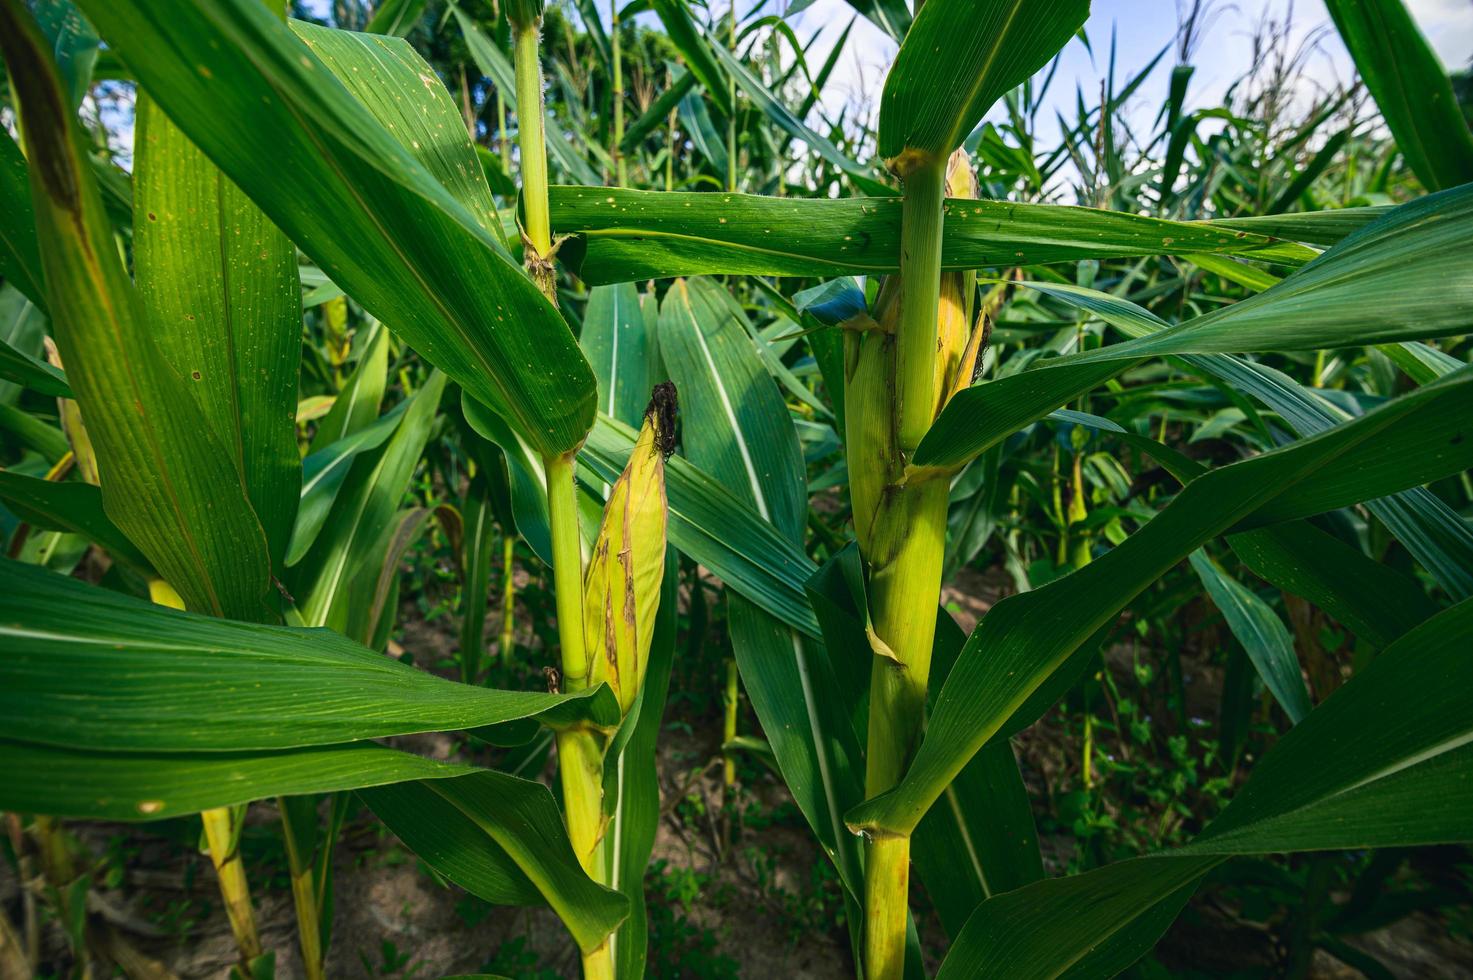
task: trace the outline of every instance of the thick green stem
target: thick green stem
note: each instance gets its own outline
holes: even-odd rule
[[[891,789],[902,775],[921,732],[934,636],[945,542],[948,480],[934,479],[890,492],[876,521],[870,567],[871,611],[875,632],[886,647],[873,658],[866,764],[866,793],[871,797]]]
[[[292,892],[298,921],[300,949],[304,964],[304,971],[308,980],[321,980],[325,977],[321,939],[321,930],[316,907],[316,891],[312,872],[310,868],[303,871],[293,870],[291,877]]]
[[[540,21],[514,24],[514,46],[517,104],[523,229],[526,249],[525,264],[542,291],[555,301],[555,284],[552,271],[547,159],[545,145],[543,81],[539,57]]]
[[[556,285],[550,228],[543,91],[539,54],[540,20],[513,23],[519,137],[521,156],[521,183],[525,260],[530,275],[550,301],[556,304]],[[574,452],[545,458],[553,569],[563,690],[583,690],[589,685],[590,667],[583,632],[583,579],[582,546],[574,477]],[[556,737],[565,820],[571,843],[585,872],[596,882],[605,878],[599,852],[603,831],[602,796],[603,736],[591,730],[580,728],[560,731]],[[613,980],[613,962],[608,940],[583,956],[584,977],[590,980]]]
[[[893,787],[903,775],[922,731],[927,685],[934,637],[945,540],[948,480],[932,479],[913,486],[894,489],[887,498],[876,521],[871,569],[872,615],[877,635],[886,647],[873,657],[866,762],[866,797],[873,797]],[[867,980],[892,980],[901,976],[904,966],[909,863],[909,839],[903,836],[872,839],[866,846],[864,954]]]
[[[905,178],[902,211],[901,285],[901,311],[897,334],[897,370],[898,432],[901,451],[907,460],[933,422],[936,352],[940,286],[942,230],[946,159],[942,159],[923,165]]]
[[[611,156],[615,163],[615,177],[618,187],[626,187],[628,183],[627,162],[622,149],[624,134],[624,92],[621,53],[619,5],[620,0],[611,0],[611,19],[612,74],[613,130]]]
[[[564,691],[581,691],[588,686],[591,673],[583,631],[582,547],[573,470],[573,454],[545,459],[547,481],[555,595]],[[606,878],[600,852],[604,828],[602,793],[604,748],[600,734],[584,728],[559,730],[556,740],[565,820],[572,847],[587,875],[597,882]],[[602,980],[613,976],[612,954],[607,940],[600,947],[582,956],[585,980]]]
[[[872,669],[866,764],[866,795],[871,798],[892,788],[904,774],[922,730],[945,547],[948,481],[939,477],[909,483],[903,475],[905,465],[934,419],[940,289],[942,216],[945,188],[945,160],[922,166],[906,177],[903,210],[899,321],[896,330],[894,376],[896,445],[884,448],[901,480],[883,489],[867,538],[871,583],[871,614],[878,639]],[[895,980],[904,974],[910,842],[907,836],[870,839],[866,847],[864,966],[867,980]],[[863,453],[876,447],[851,446],[851,453]]]
[[[729,658],[725,661],[726,671],[726,680],[724,698],[724,715],[723,742],[729,745],[737,736],[738,702],[739,693],[737,665],[735,659]],[[734,753],[729,749],[724,756],[724,786],[734,787],[736,774]]]
[[[320,919],[318,913],[318,894],[312,853],[304,853],[301,845],[302,835],[292,822],[305,814],[294,816],[293,806],[285,797],[280,802],[280,811],[297,923],[301,955],[307,980],[324,980],[324,969]],[[306,814],[315,820],[315,806]]]
[[[243,971],[249,976],[248,963],[263,953],[256,926],[245,870],[236,846],[235,813],[230,807],[204,810],[201,815],[211,858],[217,872],[219,887],[242,960]],[[156,578],[149,581],[150,597],[156,604],[183,610],[184,602],[164,579]]]
[[[582,611],[582,547],[573,468],[573,454],[549,457],[545,460],[556,607],[561,658],[562,686],[565,691],[578,691],[587,687],[590,671],[583,634]]]
[[[866,847],[865,887],[864,977],[868,980],[900,978],[904,971],[910,841],[908,837],[886,837],[871,840]]]
[[[241,956],[243,972],[249,976],[248,963],[263,954],[256,926],[247,880],[236,842],[234,811],[230,808],[217,808],[203,811],[201,815],[212,862],[216,868],[219,885],[229,921]]]

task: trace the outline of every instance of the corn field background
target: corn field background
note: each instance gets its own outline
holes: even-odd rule
[[[0,978],[901,977],[1452,977],[1473,975],[1473,85],[1469,65],[1443,65],[1403,0],[1325,0],[1321,25],[1285,4],[1254,20],[1226,2],[1152,0],[1101,32],[1086,0],[862,0],[725,5],[681,0],[0,0],[0,814]],[[1240,76],[1220,77],[1227,47],[1248,53]],[[1139,58],[1142,24],[1168,40]]]

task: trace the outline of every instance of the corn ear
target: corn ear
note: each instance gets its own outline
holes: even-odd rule
[[[849,329],[844,333],[846,382],[845,421],[849,455],[850,494],[856,534],[861,550],[868,554],[873,524],[886,486],[898,478],[895,391],[895,331],[899,314],[900,276],[892,274],[883,280],[874,305],[873,321],[865,323],[866,329]]]
[[[876,516],[884,505],[885,488],[897,485],[906,477],[906,461],[901,457],[897,430],[895,333],[898,327],[903,290],[901,277],[895,273],[884,278],[874,304],[873,320],[845,332],[846,372],[846,440],[849,444],[850,490],[857,541],[866,556],[874,554],[873,532]],[[933,418],[955,392],[969,385],[985,339],[974,326],[975,271],[942,273],[937,320]],[[976,199],[981,191],[965,150],[958,149],[948,161],[946,194],[952,198]]]
[[[958,383],[964,385],[970,381],[970,376],[962,380],[964,357],[973,333],[973,313],[976,273],[970,270],[943,273],[940,280],[934,389],[936,400],[933,416],[938,415]],[[949,159],[946,177],[946,194],[948,198],[978,199],[980,188],[965,150],[957,149]]]
[[[627,713],[639,691],[646,670],[664,570],[667,518],[664,463],[673,446],[676,397],[674,385],[667,382],[656,387],[637,441],[623,473],[611,489],[586,576],[584,592],[584,624],[591,685],[607,682],[616,694],[622,709]]]

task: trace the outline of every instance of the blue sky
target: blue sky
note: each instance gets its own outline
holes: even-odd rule
[[[1322,0],[1218,0],[1214,19],[1194,59],[1197,68],[1188,97],[1195,108],[1217,103],[1231,83],[1245,71],[1252,61],[1252,30],[1266,17],[1282,24],[1292,10],[1291,40],[1296,43],[1315,32],[1321,34],[1316,53],[1308,60],[1306,76],[1311,88],[1301,96],[1313,100],[1315,84],[1328,87],[1353,77],[1353,63],[1334,31]],[[1094,0],[1086,27],[1094,49],[1094,57],[1077,41],[1066,49],[1050,95],[1070,116],[1076,83],[1088,94],[1096,92],[1107,67],[1112,28],[1117,42],[1117,71],[1123,78],[1135,73],[1173,39],[1177,30],[1176,0]],[[848,103],[853,112],[877,106],[880,87],[896,46],[885,34],[860,19],[824,96],[824,105],[832,111]],[[1407,0],[1410,11],[1448,69],[1466,67],[1473,56],[1473,0]],[[819,64],[854,11],[844,0],[818,0],[792,20],[799,36],[805,41],[816,28],[823,31],[813,60]],[[1141,90],[1139,101],[1153,110],[1163,99],[1175,53],[1169,53]],[[784,0],[768,0],[772,10]]]
[[[1228,86],[1245,72],[1252,59],[1251,37],[1256,26],[1267,17],[1281,24],[1292,11],[1291,39],[1295,43],[1315,34],[1319,40],[1306,66],[1307,85],[1300,98],[1313,103],[1319,90],[1353,78],[1353,64],[1333,30],[1322,0],[1215,0],[1217,12],[1193,61],[1197,68],[1189,93],[1190,108],[1217,105]],[[1050,134],[1053,107],[1072,117],[1076,84],[1090,97],[1097,93],[1107,66],[1112,30],[1117,43],[1117,77],[1124,80],[1146,65],[1177,33],[1177,0],[1094,0],[1086,29],[1092,41],[1093,55],[1078,41],[1068,44],[1040,120],[1043,138]],[[823,107],[832,117],[847,106],[850,119],[876,112],[885,72],[897,50],[894,41],[860,17],[822,98]],[[1406,0],[1417,22],[1448,69],[1466,67],[1473,58],[1473,0]],[[817,0],[790,20],[797,34],[805,43],[818,31],[819,39],[809,55],[813,66],[821,64],[855,11],[843,0]],[[1134,104],[1146,125],[1163,99],[1175,53],[1170,51],[1141,89]],[[786,9],[791,0],[737,0],[739,12],[762,8],[770,14]],[[131,143],[131,125],[115,134],[125,153]],[[727,0],[708,0],[713,11],[725,11]],[[653,14],[644,13],[640,21],[658,25]],[[605,0],[595,0],[601,11],[609,6]],[[313,0],[326,10],[329,0]]]

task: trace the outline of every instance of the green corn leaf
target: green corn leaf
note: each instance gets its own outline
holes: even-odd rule
[[[561,918],[582,950],[593,949],[629,914],[627,898],[591,881],[578,866],[551,794],[541,784],[482,769],[459,778],[400,783],[359,790],[359,795],[392,831],[441,875],[491,903],[526,905],[546,901]]]
[[[64,374],[51,365],[18,349],[0,337],[0,379],[4,380],[44,395],[68,398],[73,396]]]
[[[0,344],[13,351],[29,365],[43,364],[44,342],[47,331],[46,317],[40,308],[19,290],[8,282],[0,286]],[[22,385],[0,376],[0,406],[14,406],[20,399],[24,389]],[[21,372],[30,373],[30,367],[20,367]],[[0,362],[9,356],[0,354]],[[70,397],[69,385],[65,394]],[[27,201],[30,192],[26,187]]]
[[[397,427],[404,403],[382,416],[378,414],[387,383],[388,331],[375,321],[360,336],[360,354],[356,367],[343,386],[328,412],[317,424],[303,464],[300,500],[285,558],[286,566],[297,565],[315,541],[358,454],[381,445]]]
[[[992,896],[1017,889],[1043,878],[1044,870],[1031,805],[1011,744],[1006,738],[993,740],[968,762],[916,828],[912,843],[912,857],[949,935],[956,937],[975,906]],[[938,612],[930,701],[932,706],[961,653],[966,637],[948,612]]]
[[[64,83],[70,106],[74,112],[80,107],[91,86],[94,69],[98,60],[100,40],[96,32],[70,0],[38,0],[33,6],[33,11],[44,34],[51,44],[51,49]]]
[[[1388,498],[1367,501],[1365,506],[1377,516],[1451,595],[1459,599],[1473,593],[1473,531],[1450,507],[1424,488],[1413,488]],[[1348,416],[1283,374],[1261,364],[1221,354],[1185,355],[1181,361],[1200,374],[1218,379],[1237,391],[1248,394],[1276,411],[1301,435],[1313,434],[1344,421]],[[1056,402],[1057,392],[1029,390],[1009,377],[999,382],[995,392],[991,384],[971,389],[958,397],[965,402],[986,403],[988,398],[1011,391],[1013,399],[989,403],[995,416],[985,414],[975,435],[990,440],[1002,438],[1033,419],[1042,404]],[[1092,312],[1128,336],[1143,337],[1164,329],[1166,324],[1136,305],[1101,293],[1063,285],[1035,283],[1034,288]],[[1093,367],[1080,369],[1080,394],[1095,387]],[[1351,569],[1342,565],[1335,568],[1335,579],[1344,579]],[[1296,562],[1317,561],[1301,553],[1290,560]],[[1195,471],[1190,465],[1178,478],[1188,479]],[[1404,629],[1425,618],[1425,612],[1415,620],[1400,624]],[[1160,455],[1153,442],[1146,450]],[[1419,604],[1405,607],[1408,611],[1425,607]],[[1401,630],[1393,627],[1391,635],[1398,635]],[[991,429],[994,421],[1004,424]]]
[[[273,566],[280,569],[292,530],[302,478],[295,428],[302,322],[295,246],[164,116],[153,98],[138,99],[135,172],[135,277],[157,349],[194,394],[198,415],[233,458],[266,537]]]
[[[6,134],[0,142],[0,275],[44,311],[46,302],[44,274],[37,235],[26,160],[17,143]]]
[[[275,796],[339,791],[406,780],[451,777],[474,771],[469,766],[431,760],[370,743],[348,744],[275,751],[172,753],[105,752],[0,740],[0,752],[6,763],[8,778],[0,789],[0,798],[8,809],[72,818],[129,821],[165,819],[216,807],[239,805]]]
[[[0,430],[9,433],[21,446],[35,451],[49,464],[55,464],[71,450],[66,436],[59,428],[10,404],[0,404]]]
[[[328,274],[373,313],[476,397],[506,407],[519,431],[542,452],[560,453],[580,443],[592,420],[594,380],[561,318],[498,241],[489,191],[453,102],[420,57],[403,40],[296,25],[310,47],[255,0],[171,0],[161,3],[87,1],[83,6],[112,46],[190,139]]]
[[[24,115],[32,162],[32,203],[38,227],[55,338],[98,457],[105,513],[194,610],[247,619],[266,618],[270,571],[265,537],[247,498],[239,471],[208,425],[202,424],[191,392],[154,346],[151,321],[121,263],[74,120],[64,103],[60,83],[36,26],[18,3],[8,2],[0,8],[0,37]]]
[[[731,314],[721,287],[711,280],[700,278],[675,282],[660,305],[659,342],[662,358],[681,393],[684,419],[683,440],[687,457],[741,497],[763,518],[791,537],[800,537],[808,504],[796,431],[776,386],[763,365],[751,338]]]
[[[1429,190],[1440,190],[1473,181],[1473,139],[1447,75],[1401,0],[1328,0],[1326,4],[1337,29],[1412,171]]]
[[[461,517],[453,507],[442,505],[438,507],[408,507],[397,512],[366,553],[348,590],[355,600],[346,604],[346,622],[342,632],[351,637],[360,638],[367,645],[378,650],[384,649],[388,641],[398,607],[400,567],[408,550],[420,539],[431,517],[437,517],[444,523],[459,525]]]
[[[426,0],[385,0],[375,6],[374,14],[365,27],[365,32],[403,37],[408,35],[420,18],[426,5]]]
[[[894,198],[813,199],[555,186],[550,189],[551,222],[556,233],[575,235],[559,252],[587,283],[598,284],[698,274],[735,274],[819,277],[893,272],[899,268],[901,203]],[[943,242],[943,269],[964,269],[1074,261],[1079,259],[1216,252],[1299,263],[1314,257],[1313,251],[1253,232],[1220,227],[1214,222],[1179,222],[1086,208],[991,201],[953,200],[947,204]]]
[[[965,390],[952,399],[917,449],[915,462],[920,465],[960,464],[1028,423],[1149,356],[1276,350],[1305,350],[1454,334],[1464,329],[1473,304],[1473,290],[1462,288],[1464,256],[1473,245],[1473,187],[1425,197],[1401,207],[1346,239],[1277,285],[1240,302],[1172,327],[1118,299],[1071,286],[1033,282],[1030,286],[1090,310],[1110,322],[1131,323],[1138,339],[1079,354],[1042,361],[1034,369]]]
[[[598,55],[605,70],[612,73],[612,47],[609,35],[603,23],[596,0],[574,0],[577,9],[584,28]]]
[[[599,411],[631,426],[639,426],[657,378],[658,349],[654,337],[647,329],[638,291],[632,283],[595,287],[590,292],[579,341],[594,372],[599,394]]]
[[[682,395],[684,455],[734,492],[744,506],[794,544],[801,541],[806,511],[806,493],[801,454],[790,414],[745,330],[733,318],[714,281],[696,279],[674,283],[661,306],[659,340],[662,358]],[[843,809],[862,797],[858,749],[852,728],[836,701],[824,696],[834,683],[822,645],[738,595],[728,595],[728,621],[734,654],[747,692],[791,792],[851,892],[861,893],[857,848],[841,824]],[[676,507],[674,487],[669,486],[673,517]]]
[[[1185,850],[1196,853],[1227,854],[1405,845],[1466,840],[1473,832],[1473,785],[1466,779],[1448,779],[1446,774],[1464,771],[1473,752],[1473,705],[1465,655],[1473,635],[1473,600],[1465,600],[1438,613],[1388,647],[1267,753],[1226,809]]]
[[[879,155],[903,177],[924,160],[944,161],[999,99],[1049,62],[1083,24],[1089,12],[1089,0],[932,0],[919,9],[886,79],[880,107],[878,142]]]
[[[1232,633],[1243,646],[1259,675],[1293,723],[1297,724],[1310,712],[1311,704],[1292,639],[1287,629],[1272,608],[1254,593],[1233,578],[1201,548],[1189,555],[1189,561],[1212,601],[1223,615]]]
[[[671,42],[684,58],[686,67],[701,83],[710,99],[724,115],[729,115],[733,109],[728,96],[726,78],[712,53],[717,42],[708,42],[694,22],[683,0],[650,0],[650,6],[660,19]]]
[[[542,561],[550,567],[552,563],[550,520],[548,511],[545,470],[542,458],[514,434],[506,423],[497,413],[468,397],[462,397],[462,410],[468,425],[477,435],[493,444],[503,453],[508,474],[510,503],[518,532]],[[622,463],[606,483],[616,480],[623,467]]]
[[[445,376],[436,371],[412,398],[391,435],[379,448],[359,453],[351,464],[351,470],[333,502],[322,529],[300,563],[293,570],[290,586],[305,625],[347,630],[352,615],[364,598],[355,588],[355,580],[364,567],[382,567],[382,544],[393,524],[427,440],[445,384]],[[370,642],[371,634],[363,631],[347,634],[365,643]]]
[[[979,907],[948,954],[938,979],[1005,973],[1017,977],[1102,976],[1121,971],[1155,943],[1204,875],[1230,855],[1293,851],[1400,846],[1465,841],[1473,834],[1473,783],[1460,776],[1473,759],[1473,717],[1465,653],[1473,634],[1473,603],[1465,601],[1441,613],[1399,640],[1306,718],[1265,756],[1228,808],[1197,839],[1178,850],[1117,863],[1085,874],[1043,882],[992,900]]]
[[[855,186],[868,195],[881,197],[893,195],[895,191],[873,177],[869,169],[860,165],[837,148],[831,142],[812,130],[771,94],[737,57],[719,45],[712,45],[711,50],[736,83],[776,126],[793,137],[805,143],[820,157],[851,177]]]
[[[1419,582],[1386,564],[1377,561],[1325,531],[1307,523],[1295,523],[1231,536],[1228,540],[1233,550],[1254,573],[1282,589],[1304,598],[1377,647],[1383,647],[1431,616],[1436,609]]]
[[[1221,862],[1221,858],[1139,858],[1081,874],[1047,880],[992,899],[980,906],[957,937],[936,976],[940,980],[999,974],[1032,980],[1115,976],[1146,952],[1173,921],[1194,892],[1201,877]]]
[[[79,534],[108,551],[113,558],[124,562],[141,571],[150,572],[151,568],[146,558],[111,521],[104,511],[100,488],[81,482],[53,482],[0,469],[0,499],[16,516],[37,528],[68,531]]]
[[[728,159],[724,139],[717,129],[705,104],[698,92],[690,91],[680,100],[678,111],[680,120],[693,145],[724,183],[728,170]]]
[[[361,429],[308,455],[303,462],[301,498],[285,560],[286,565],[293,566],[300,562],[314,543],[326,522],[338,494],[359,454],[378,448],[398,429],[407,403],[402,403],[388,413]]]
[[[462,578],[462,603],[460,637],[460,665],[462,683],[478,684],[485,645],[485,621],[488,604],[489,581],[491,565],[496,552],[494,545],[496,538],[495,506],[491,498],[493,490],[484,473],[477,473],[470,483],[460,511],[464,522],[463,541],[459,558]]]
[[[1327,210],[1323,211],[1214,219],[1205,223],[1216,227],[1239,230],[1317,246],[1330,246],[1394,210],[1392,206],[1373,206]]]
[[[1194,65],[1179,64],[1173,68],[1170,80],[1167,104],[1163,109],[1165,113],[1164,130],[1169,135],[1160,178],[1161,197],[1164,203],[1170,200],[1185,157],[1185,151],[1190,137],[1195,133],[1196,116],[1182,113],[1190,80],[1195,71]]]
[[[561,915],[580,944],[596,943],[626,915],[626,900],[589,880],[580,870],[549,790],[538,783],[453,762],[441,762],[367,743],[273,752],[103,753],[0,741],[8,776],[0,790],[0,801],[9,809],[89,819],[154,820],[271,797],[356,789],[386,824],[439,873],[488,901],[510,905],[549,904]]]
[[[1347,128],[1332,135],[1304,167],[1293,178],[1266,208],[1265,214],[1276,214],[1287,210],[1299,200],[1325,171],[1344,147],[1351,135],[1351,130]]]
[[[335,398],[327,414],[317,424],[307,452],[310,457],[370,426],[378,418],[387,382],[389,343],[388,331],[381,325],[375,322],[359,333],[354,345],[359,354],[356,366]]]
[[[1440,350],[1419,342],[1409,342],[1395,345],[1383,345],[1377,348],[1404,371],[1416,384],[1423,384],[1463,366],[1464,362]]]
[[[824,62],[817,73],[811,76],[811,90],[806,94],[796,114],[798,119],[807,119],[808,115],[818,103],[823,91],[846,50],[848,41],[857,18],[852,18],[834,41]],[[784,141],[782,148],[785,153],[789,141]],[[806,62],[803,67],[806,73]]]
[[[1208,473],[1188,484],[1165,509],[1121,545],[1062,580],[1000,602],[986,615],[939,696],[921,747],[900,787],[848,814],[852,826],[884,832],[909,833],[954,776],[1067,657],[1112,621],[1120,609],[1177,562],[1217,534],[1295,519],[1414,486],[1467,467],[1473,456],[1464,432],[1473,402],[1473,372],[1461,372],[1388,403],[1357,419],[1276,450]]]
[[[409,667],[329,631],[248,624],[174,611],[4,559],[0,564],[0,632],[8,653],[0,665],[4,714],[0,738],[103,752],[166,752],[188,746],[190,752],[279,749],[339,743],[418,732],[475,728],[536,719],[555,725],[586,718],[605,725],[618,722],[618,709],[606,690],[574,695],[498,691],[452,683]]]
[[[897,42],[903,41],[911,23],[911,12],[904,0],[848,0],[849,5],[883,31],[892,39]],[[813,0],[798,0],[787,7],[790,17],[811,4]]]

